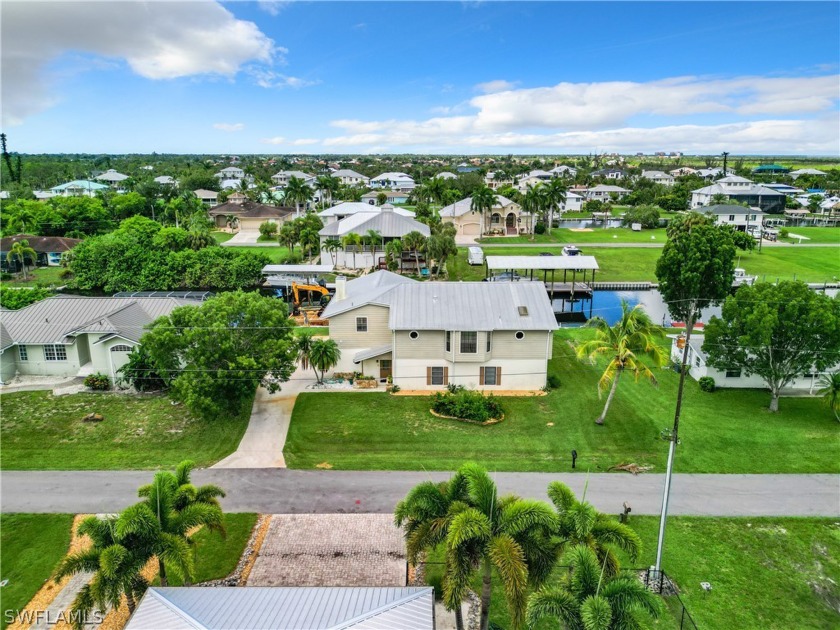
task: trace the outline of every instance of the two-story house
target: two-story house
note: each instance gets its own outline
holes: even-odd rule
[[[385,172],[369,180],[369,186],[374,189],[390,189],[401,192],[409,193],[413,191],[416,186],[414,179],[410,175],[400,172]]]
[[[713,216],[717,225],[730,225],[741,231],[745,231],[753,227],[757,228],[761,226],[765,213],[753,208],[728,204],[718,204],[699,208],[698,211]]]
[[[351,186],[367,186],[370,179],[367,177],[355,171],[348,169],[340,169],[331,173],[331,177],[338,179],[342,185]]]
[[[675,177],[671,174],[656,170],[643,170],[640,177],[649,180],[657,184],[668,186],[673,186],[675,182]]]
[[[336,294],[322,315],[330,320],[330,335],[338,344],[342,354],[336,371],[356,371],[384,380],[390,377],[393,383],[406,390],[441,390],[452,384],[481,390],[538,390],[546,386],[547,364],[552,355],[553,332],[558,327],[544,284],[537,282],[495,283],[473,282],[419,282],[385,271],[378,272],[348,282],[342,277],[336,278]]]
[[[784,212],[785,204],[785,194],[738,176],[728,176],[718,180],[714,184],[692,191],[691,208],[696,209],[710,204],[713,198],[719,195],[724,196],[729,200],[747,204],[756,207],[765,212],[780,214]]]

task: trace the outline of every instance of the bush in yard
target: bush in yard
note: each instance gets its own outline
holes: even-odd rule
[[[259,231],[262,236],[268,239],[273,239],[277,234],[277,230],[278,228],[276,223],[268,221],[262,223],[259,227]]]
[[[635,223],[639,223],[644,229],[652,229],[658,227],[660,218],[659,210],[656,206],[648,205],[641,205],[627,210],[622,219],[622,226],[630,226]]]
[[[546,232],[546,228],[545,224],[541,223],[537,223],[534,227],[534,233],[538,235],[542,235]]]
[[[48,289],[35,287],[31,288],[12,288],[4,286],[0,286],[0,306],[7,309],[16,310],[23,308],[52,295],[52,291]]]
[[[432,409],[436,413],[441,415],[479,422],[485,422],[489,420],[501,418],[503,414],[502,407],[492,394],[487,396],[475,391],[463,390],[456,393],[435,393]]]
[[[100,373],[96,373],[88,376],[84,379],[84,386],[93,390],[102,391],[108,390],[111,386],[111,382],[109,377]]]
[[[561,382],[560,377],[556,374],[549,374],[547,378],[547,389],[556,389],[561,386]]]
[[[716,385],[714,378],[706,376],[705,377],[701,377],[698,381],[699,386],[702,391],[710,393],[715,391]]]
[[[782,228],[779,233],[780,238],[788,238],[789,236],[789,232],[786,228]]]

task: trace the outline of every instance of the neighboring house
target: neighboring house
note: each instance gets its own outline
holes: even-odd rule
[[[95,197],[97,192],[108,190],[109,186],[105,184],[86,180],[75,180],[51,188],[50,190],[54,196],[82,196]]]
[[[238,179],[232,178],[230,179],[226,179],[220,180],[220,188],[223,190],[240,190],[243,179]],[[248,188],[254,188],[253,184],[248,183]],[[246,177],[244,181],[248,182],[249,181]]]
[[[129,176],[122,174],[118,172],[114,169],[110,169],[105,172],[95,177],[96,180],[102,181],[115,186],[128,179],[129,179]]]
[[[368,213],[379,211],[386,209],[387,204],[380,207],[371,207],[371,204],[363,202],[342,202],[332,207],[318,212],[325,226],[361,212]],[[391,211],[404,216],[413,218],[416,213],[402,208],[391,207]]]
[[[791,170],[787,168],[780,165],[774,164],[763,164],[753,169],[752,174],[786,174]]]
[[[389,189],[401,192],[410,193],[416,186],[414,179],[406,173],[398,172],[387,172],[370,179],[369,186],[374,189]]]
[[[630,193],[630,190],[618,186],[601,184],[587,189],[583,191],[584,199],[587,200],[598,200],[607,202],[611,201],[614,197],[620,200],[625,196]]]
[[[620,169],[607,168],[594,171],[590,174],[593,177],[600,177],[606,179],[618,180],[626,177],[627,173]]]
[[[367,186],[370,180],[371,179],[359,173],[349,169],[340,169],[331,173],[331,176],[339,180],[342,185],[351,186]]]
[[[202,629],[225,630],[371,630],[376,629],[435,630],[434,591],[432,587],[167,587],[154,586],[148,589],[125,626],[125,630],[191,630]]]
[[[337,279],[335,295],[323,313],[330,322],[330,335],[339,345],[343,355],[335,371],[356,371],[383,380],[389,378],[403,390],[443,390],[450,383],[472,389],[495,390],[537,390],[546,386],[547,364],[552,355],[552,337],[557,324],[544,284],[537,282],[492,283],[480,282],[417,282],[384,270],[355,280]]]
[[[230,166],[232,167],[227,167],[214,174],[215,177],[221,180],[240,180],[244,178],[245,174],[244,170],[238,167]]]
[[[710,180],[714,179],[723,175],[723,168],[719,167],[713,167],[711,168],[706,168],[697,170],[696,173],[698,176],[704,179]],[[734,171],[728,168],[725,175],[734,175]]]
[[[447,180],[453,180],[459,178],[456,174],[446,171],[442,171],[444,172],[440,172],[433,176],[433,178],[437,178]]]
[[[573,178],[577,175],[577,169],[566,165],[560,165],[548,170],[552,175],[556,177]]]
[[[566,200],[560,207],[562,212],[572,212],[581,211],[584,200],[583,196],[570,190],[566,192]]]
[[[293,217],[295,213],[295,208],[280,207],[262,204],[247,200],[235,201],[229,200],[208,210],[209,216],[217,228],[228,228],[228,218],[232,216],[238,220],[232,229],[236,231],[242,230],[251,231],[257,231],[262,223],[267,222],[281,224]]]
[[[389,242],[403,237],[410,232],[416,231],[427,237],[430,235],[429,227],[411,217],[398,213],[394,207],[387,204],[378,208],[369,207],[367,212],[356,212],[345,218],[330,223],[319,231],[321,242],[321,262],[331,262],[337,266],[352,269],[366,269],[377,265],[384,256],[384,247]],[[337,252],[330,252],[323,248],[327,239],[336,239],[340,241],[350,234],[355,234],[365,238],[370,231],[379,232],[380,238],[371,251],[370,246],[347,245]]]
[[[293,170],[288,171],[280,171],[271,177],[272,180],[277,186],[284,187],[288,185],[290,179],[293,177],[304,180],[304,182],[311,185],[315,180],[315,176],[301,171]]]
[[[530,232],[530,225],[531,215],[523,210],[520,205],[501,195],[496,195],[496,202],[492,209],[485,216],[484,234],[489,234],[493,233],[511,235]],[[441,222],[451,223],[456,227],[457,235],[470,236],[480,236],[482,218],[479,213],[472,211],[472,196],[444,207],[440,211]]]
[[[52,198],[57,195],[51,191],[45,191],[37,190],[33,192],[33,196],[34,195],[37,201],[45,201]]]
[[[774,183],[761,184],[766,187],[781,193],[788,197],[795,197],[796,195],[800,195],[806,192],[802,189],[786,184]]]
[[[509,176],[504,178],[498,178],[496,172],[488,172],[484,178],[484,183],[490,188],[494,190],[506,185],[513,185],[513,178]]]
[[[715,223],[719,225],[730,225],[735,227],[741,231],[745,231],[749,226],[760,226],[765,216],[765,213],[755,209],[736,205],[722,204],[706,206],[696,209],[701,213],[713,215],[715,219]]]
[[[825,176],[828,174],[818,169],[807,168],[791,171],[789,174],[790,177],[794,179],[804,175],[821,176]]]
[[[198,189],[193,191],[197,198],[205,204],[210,205],[216,205],[218,202],[218,192],[209,190],[202,189]]]
[[[677,177],[689,175],[699,172],[695,169],[690,167],[681,167],[672,170],[668,173],[674,177]]]
[[[653,171],[646,170],[641,173],[641,177],[654,182],[654,183],[666,186],[673,186],[675,182],[675,179],[673,175],[661,171],[651,170]]]
[[[545,170],[535,169],[526,174],[518,176],[518,180],[517,189],[523,193],[527,192],[528,188],[537,186],[537,185],[549,182],[554,176]]]
[[[3,312],[2,326],[5,331],[3,345],[0,349],[0,380],[6,384],[15,374],[65,377],[84,376],[99,372],[109,376],[113,381],[118,369],[127,362],[129,351],[138,345],[147,325],[177,307],[198,302],[170,297],[162,298],[140,297],[127,298],[107,297],[79,297],[57,296],[42,300],[20,310]]]
[[[386,195],[386,203],[395,204],[403,204],[407,202],[410,194],[404,192],[391,190],[377,190],[366,193],[361,196],[361,201],[370,205],[376,205],[380,194],[383,193]]]
[[[710,204],[712,199],[716,195],[725,195],[729,200],[747,204],[756,207],[765,212],[781,214],[785,207],[785,194],[762,185],[754,183],[748,179],[734,175],[723,178],[708,186],[692,191],[691,208],[696,209]]]
[[[692,334],[689,344],[688,358],[689,374],[696,380],[706,376],[714,378],[716,388],[744,388],[767,389],[766,383],[757,375],[747,376],[738,368],[719,370],[707,364],[707,355],[702,349],[705,335]],[[788,385],[784,392],[791,393],[807,391],[812,394],[821,387],[819,380],[823,373],[804,374],[798,377]],[[684,336],[667,335],[672,338],[671,355],[672,361],[679,364],[682,360],[685,345]],[[827,370],[826,373],[840,369],[840,364],[832,370]]]
[[[167,175],[156,177],[153,181],[161,185],[176,185],[177,181],[172,177]]]
[[[82,240],[63,237],[49,237],[24,234],[20,234],[0,239],[0,264],[4,271],[16,272],[20,270],[20,263],[16,258],[12,264],[7,261],[7,256],[14,243],[26,240],[28,244],[37,254],[35,262],[27,259],[27,265],[48,266],[59,266],[63,254],[69,251],[81,242]]]

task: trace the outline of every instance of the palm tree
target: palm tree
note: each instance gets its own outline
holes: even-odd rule
[[[399,268],[403,249],[402,241],[399,239],[395,239],[388,242],[385,246],[385,251],[386,261],[389,269],[393,271]]]
[[[17,258],[20,262],[24,281],[27,277],[26,270],[26,258],[29,257],[33,262],[37,260],[37,252],[29,246],[28,240],[23,239],[12,244],[9,251],[6,256],[7,262],[11,264]]]
[[[121,597],[125,595],[129,613],[133,613],[137,601],[150,585],[140,573],[150,558],[147,542],[136,536],[118,537],[116,533],[116,516],[101,518],[92,515],[82,521],[76,530],[79,535],[86,535],[93,541],[90,548],[67,556],[61,561],[54,578],[57,583],[64,577],[82,572],[92,572],[95,576],[79,591],[70,608],[73,615],[74,627],[81,628],[84,620],[96,608],[102,611],[120,606]]]
[[[493,571],[502,583],[514,630],[520,628],[524,620],[528,587],[541,585],[548,577],[556,560],[549,537],[556,527],[556,518],[549,506],[542,502],[522,499],[514,496],[498,497],[495,483],[484,469],[473,463],[467,463],[459,469],[466,487],[466,506],[460,508],[449,524],[446,540],[448,558],[446,579],[443,585],[445,603],[451,607],[462,600],[475,573],[479,571],[482,577],[480,630],[488,630]]]
[[[590,503],[576,499],[570,488],[561,482],[551,482],[548,487],[548,495],[556,510],[558,519],[555,534],[561,543],[561,547],[579,545],[585,545],[595,553],[599,564],[603,566],[606,574],[610,576],[617,575],[619,570],[619,561],[615,552],[616,548],[623,550],[634,563],[641,553],[642,541],[633,529],[609,516],[599,512]]]
[[[436,263],[436,277],[450,256],[457,255],[457,246],[453,236],[435,233],[427,240],[426,250],[430,260],[434,260]]]
[[[485,185],[482,185],[473,192],[471,199],[471,210],[473,213],[478,212],[480,216],[480,236],[483,236],[485,232],[485,213],[491,210],[496,204],[496,197],[493,191]]]
[[[331,207],[333,195],[338,189],[340,185],[340,180],[328,174],[317,176],[316,180],[318,187],[321,191],[327,193],[329,198],[329,204]]]
[[[294,252],[294,248],[299,236],[295,227],[292,223],[288,222],[282,225],[278,233],[278,241],[286,245],[293,254]]]
[[[332,259],[333,265],[337,264],[336,253],[341,249],[342,245],[340,240],[333,238],[329,238],[324,241],[323,245],[323,249],[329,253]]]
[[[308,370],[310,366],[310,357],[314,338],[314,334],[309,330],[303,330],[298,336],[295,342],[295,346],[297,353],[297,360],[303,370]]]
[[[607,575],[594,552],[585,545],[577,545],[569,550],[565,557],[571,570],[562,576],[557,586],[545,587],[529,597],[527,611],[527,623],[532,626],[545,617],[557,620],[566,628],[578,630],[622,630],[630,628],[646,628],[649,617],[658,618],[662,609],[661,602],[654,593],[646,589],[643,583],[635,577],[619,577]]]
[[[226,215],[225,219],[225,223],[227,227],[233,230],[239,225],[239,220],[237,216],[230,214],[231,215]]]
[[[353,233],[349,233],[342,238],[342,244],[345,249],[345,254],[352,246],[353,250],[353,268],[355,268],[355,254],[357,250],[362,244],[362,238],[359,234]],[[346,264],[346,255],[345,257],[345,266]]]
[[[445,179],[438,177],[434,177],[429,182],[426,187],[427,188],[428,196],[438,204],[440,204],[443,200],[447,190],[449,187]]]
[[[375,255],[375,251],[378,245],[384,247],[382,244],[382,236],[380,232],[373,229],[367,231],[365,238],[371,249],[372,255]]]
[[[414,258],[416,266],[417,274],[420,275],[420,265],[418,252],[425,249],[427,238],[422,234],[416,230],[408,233],[402,239],[402,246],[412,252],[412,257]]]
[[[285,200],[289,202],[294,202],[296,210],[296,217],[300,217],[300,203],[306,204],[312,197],[313,193],[311,187],[307,185],[303,179],[292,176],[288,182],[285,191]]]
[[[547,201],[545,193],[545,185],[540,183],[535,186],[528,185],[527,190],[524,196],[522,206],[523,210],[530,214],[530,227],[529,231],[533,239],[535,224],[537,216],[541,216],[547,207]]]
[[[599,398],[611,383],[610,391],[604,409],[595,422],[599,424],[603,424],[610,405],[615,394],[619,380],[623,372],[628,371],[634,375],[636,382],[642,375],[655,385],[657,381],[653,372],[641,359],[644,355],[652,360],[656,367],[662,366],[667,359],[667,354],[658,343],[664,336],[664,330],[653,323],[639,304],[631,308],[627,302],[622,300],[622,318],[612,327],[601,317],[593,317],[586,325],[595,329],[595,338],[579,345],[576,351],[578,359],[587,358],[594,363],[596,357],[608,357],[609,361],[598,383]]]
[[[323,378],[325,373],[337,365],[341,355],[341,352],[336,342],[331,339],[318,338],[313,340],[309,352],[309,362],[315,371],[316,377],[318,383],[323,383]]]
[[[567,186],[558,178],[554,178],[546,185],[545,192],[545,196],[549,211],[549,217],[546,225],[549,235],[553,224],[555,208],[560,214],[560,207],[565,203],[567,195]]]
[[[822,375],[819,381],[821,388],[818,393],[822,396],[825,403],[832,411],[838,421],[840,421],[840,371]]]
[[[308,227],[301,230],[299,239],[302,249],[305,249],[308,257],[312,258],[312,250],[317,249],[320,243],[320,237],[317,231]]]
[[[158,557],[160,585],[168,586],[166,567],[170,566],[176,575],[187,582],[191,579],[193,564],[190,531],[201,526],[224,534],[223,515],[218,498],[225,496],[224,490],[214,485],[194,486],[190,480],[190,474],[195,465],[189,459],[179,464],[174,472],[163,471],[156,473],[152,483],[138,489],[138,495],[146,500],[124,510],[115,524],[118,536],[142,535],[146,539],[151,541],[151,555]]]

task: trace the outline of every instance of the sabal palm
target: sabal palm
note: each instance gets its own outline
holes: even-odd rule
[[[498,497],[495,483],[484,469],[475,464],[467,463],[458,470],[466,485],[467,507],[457,512],[449,523],[446,539],[447,567],[444,583],[444,600],[450,608],[462,600],[474,575],[479,571],[482,577],[480,629],[487,630],[489,623],[489,611],[492,593],[492,577],[495,572],[503,587],[514,630],[523,626],[528,586],[538,586],[548,577],[555,562],[550,536],[556,528],[556,517],[549,506],[542,502],[522,499],[514,496]]]
[[[662,605],[656,595],[646,589],[642,582],[634,577],[619,577],[607,575],[594,552],[585,545],[577,545],[568,551],[565,557],[571,570],[562,576],[556,586],[544,587],[529,597],[527,612],[527,621],[530,626],[547,617],[558,620],[569,630],[612,630],[639,629],[648,627],[647,619],[660,616]]]
[[[663,329],[653,323],[639,304],[631,308],[623,299],[621,303],[622,313],[621,319],[611,327],[603,318],[594,317],[586,325],[595,329],[595,338],[579,345],[576,350],[577,358],[587,358],[594,363],[596,358],[604,357],[608,358],[608,363],[598,383],[599,396],[611,385],[604,409],[596,421],[597,425],[603,423],[616,391],[621,375],[625,372],[633,373],[636,381],[642,376],[656,386],[657,380],[653,372],[642,359],[646,357],[658,368],[667,361],[667,354],[659,343],[664,335]]]
[[[640,555],[642,546],[641,539],[632,528],[617,521],[612,517],[599,512],[588,502],[578,500],[569,487],[560,482],[551,482],[548,487],[548,495],[557,512],[557,529],[554,531],[562,549],[568,546],[583,545],[589,548],[596,554],[599,564],[604,567],[605,574],[611,576],[617,574],[620,569],[616,549],[620,549],[626,553],[631,561],[635,562]]]
[[[824,402],[832,411],[838,421],[840,421],[840,371],[822,375],[819,381],[821,388],[818,392],[823,398]]]
[[[484,185],[473,191],[471,199],[471,212],[480,214],[480,234],[483,236],[485,232],[485,216],[496,204],[496,196],[492,189]]]
[[[171,566],[175,574],[186,582],[191,579],[193,563],[191,548],[192,540],[188,532],[200,526],[225,534],[222,511],[218,499],[225,496],[224,490],[214,485],[194,486],[190,480],[190,474],[195,465],[192,461],[184,461],[178,465],[174,473],[166,471],[156,473],[152,483],[138,489],[138,495],[146,500],[125,509],[116,522],[118,536],[141,535],[152,542],[151,553],[158,558],[161,585],[167,586],[166,566]]]
[[[26,259],[27,257],[34,261],[37,259],[37,254],[35,250],[29,246],[28,240],[24,239],[17,242],[13,243],[7,255],[7,262],[11,263],[17,258],[20,262],[24,280],[27,278],[26,269]]]
[[[129,612],[134,612],[137,600],[148,587],[148,583],[140,573],[150,558],[148,541],[134,535],[122,537],[117,536],[116,517],[102,518],[91,516],[82,521],[77,528],[78,535],[87,535],[92,541],[90,548],[67,556],[60,563],[55,576],[56,583],[66,576],[82,572],[92,572],[94,577],[79,591],[71,606],[72,618],[77,629],[83,626],[81,622],[97,608],[102,611],[119,606],[121,597],[125,595]]]

